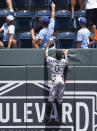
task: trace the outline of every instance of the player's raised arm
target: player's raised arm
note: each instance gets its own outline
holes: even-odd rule
[[[46,59],[48,56],[48,47],[46,47],[45,54]]]
[[[64,52],[67,65],[68,65],[68,55],[67,57],[68,53],[68,50],[65,50]]]

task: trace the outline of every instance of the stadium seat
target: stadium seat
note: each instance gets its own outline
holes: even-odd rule
[[[13,6],[15,9],[20,9],[18,10],[23,9],[29,9],[31,5],[30,4],[30,0],[12,0]]]
[[[34,7],[35,9],[38,8],[44,8],[49,6],[49,0],[30,0],[32,4],[31,3],[31,7]]]
[[[3,10],[1,10],[0,13],[0,28],[6,21],[6,17],[9,15],[14,15],[14,13],[9,11]]]
[[[69,0],[49,0],[51,4],[52,1],[55,3],[56,7],[56,9],[65,9],[66,8],[67,10],[68,6],[68,2]]]
[[[24,32],[26,33],[21,33],[19,36],[20,42],[19,47],[22,48],[32,48],[32,37],[30,33],[28,32]]]
[[[19,33],[16,33],[15,35],[15,39],[17,42],[17,48],[19,48]]]
[[[3,9],[7,7],[6,2],[5,0],[0,0],[0,9]],[[1,5],[1,3],[2,3],[2,4]]]
[[[71,27],[71,11],[65,10],[67,11],[63,10],[59,10],[61,11],[57,11],[56,14],[56,22],[55,26],[56,30],[62,31],[69,30]]]
[[[0,41],[4,40],[3,39],[3,35],[4,34],[0,33]]]
[[[41,11],[36,11],[35,16],[35,28],[39,23],[39,17],[44,16],[52,17],[51,16],[51,11],[47,10],[39,10]]]
[[[66,49],[71,48],[75,48],[76,46],[76,33],[70,32],[63,32],[65,33],[61,33],[57,34],[57,41],[56,48],[60,49],[59,48],[61,49],[62,48],[68,48]]]
[[[86,17],[86,12],[84,11],[75,11],[74,14],[76,23],[74,24],[76,24],[76,28],[79,29],[80,28],[80,24],[79,23],[78,18],[82,17]]]
[[[17,11],[16,14],[16,30],[19,31],[29,31],[32,25],[33,13],[34,12],[23,10],[21,11]]]

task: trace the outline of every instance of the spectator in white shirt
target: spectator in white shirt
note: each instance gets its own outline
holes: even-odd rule
[[[78,31],[77,36],[77,48],[88,48],[90,44],[89,42],[90,32],[88,28],[86,27],[87,21],[88,20],[84,17],[81,17],[79,20],[81,27],[82,28]]]
[[[12,15],[8,15],[10,16],[7,16],[6,24],[5,22],[2,27],[0,29],[0,33],[3,32],[4,32],[3,42],[0,41],[0,45],[3,45],[4,47],[13,48],[17,48],[17,46],[16,41],[14,37],[15,37],[15,30],[14,21],[14,17]]]

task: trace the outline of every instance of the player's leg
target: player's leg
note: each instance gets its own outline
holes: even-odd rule
[[[44,118],[44,122],[47,123],[47,122],[51,122],[50,115],[51,115],[52,107],[52,103],[48,101],[46,105],[46,110]]]
[[[50,116],[51,114],[52,109],[52,105],[54,101],[56,95],[57,89],[53,81],[52,86],[52,88],[50,89],[48,102],[46,108],[45,116],[44,121],[47,122],[51,122]]]
[[[65,84],[63,85],[64,84],[60,84],[58,90],[57,100],[60,104],[61,103],[63,102],[63,98],[65,89]]]
[[[57,85],[53,84],[53,86],[50,90],[49,96],[49,100],[52,104],[54,101],[55,97],[57,94],[57,88],[58,90]]]
[[[56,102],[57,112],[58,110],[58,115],[56,119],[55,120],[56,123],[62,123],[62,103]]]
[[[65,84],[63,85],[64,84],[60,84],[58,89],[57,100],[57,106],[58,116],[57,121],[62,122],[62,105],[63,99],[65,88]]]

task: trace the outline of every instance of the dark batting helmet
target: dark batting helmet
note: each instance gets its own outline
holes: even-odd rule
[[[59,60],[61,59],[63,55],[63,51],[61,50],[56,50],[56,59]]]

